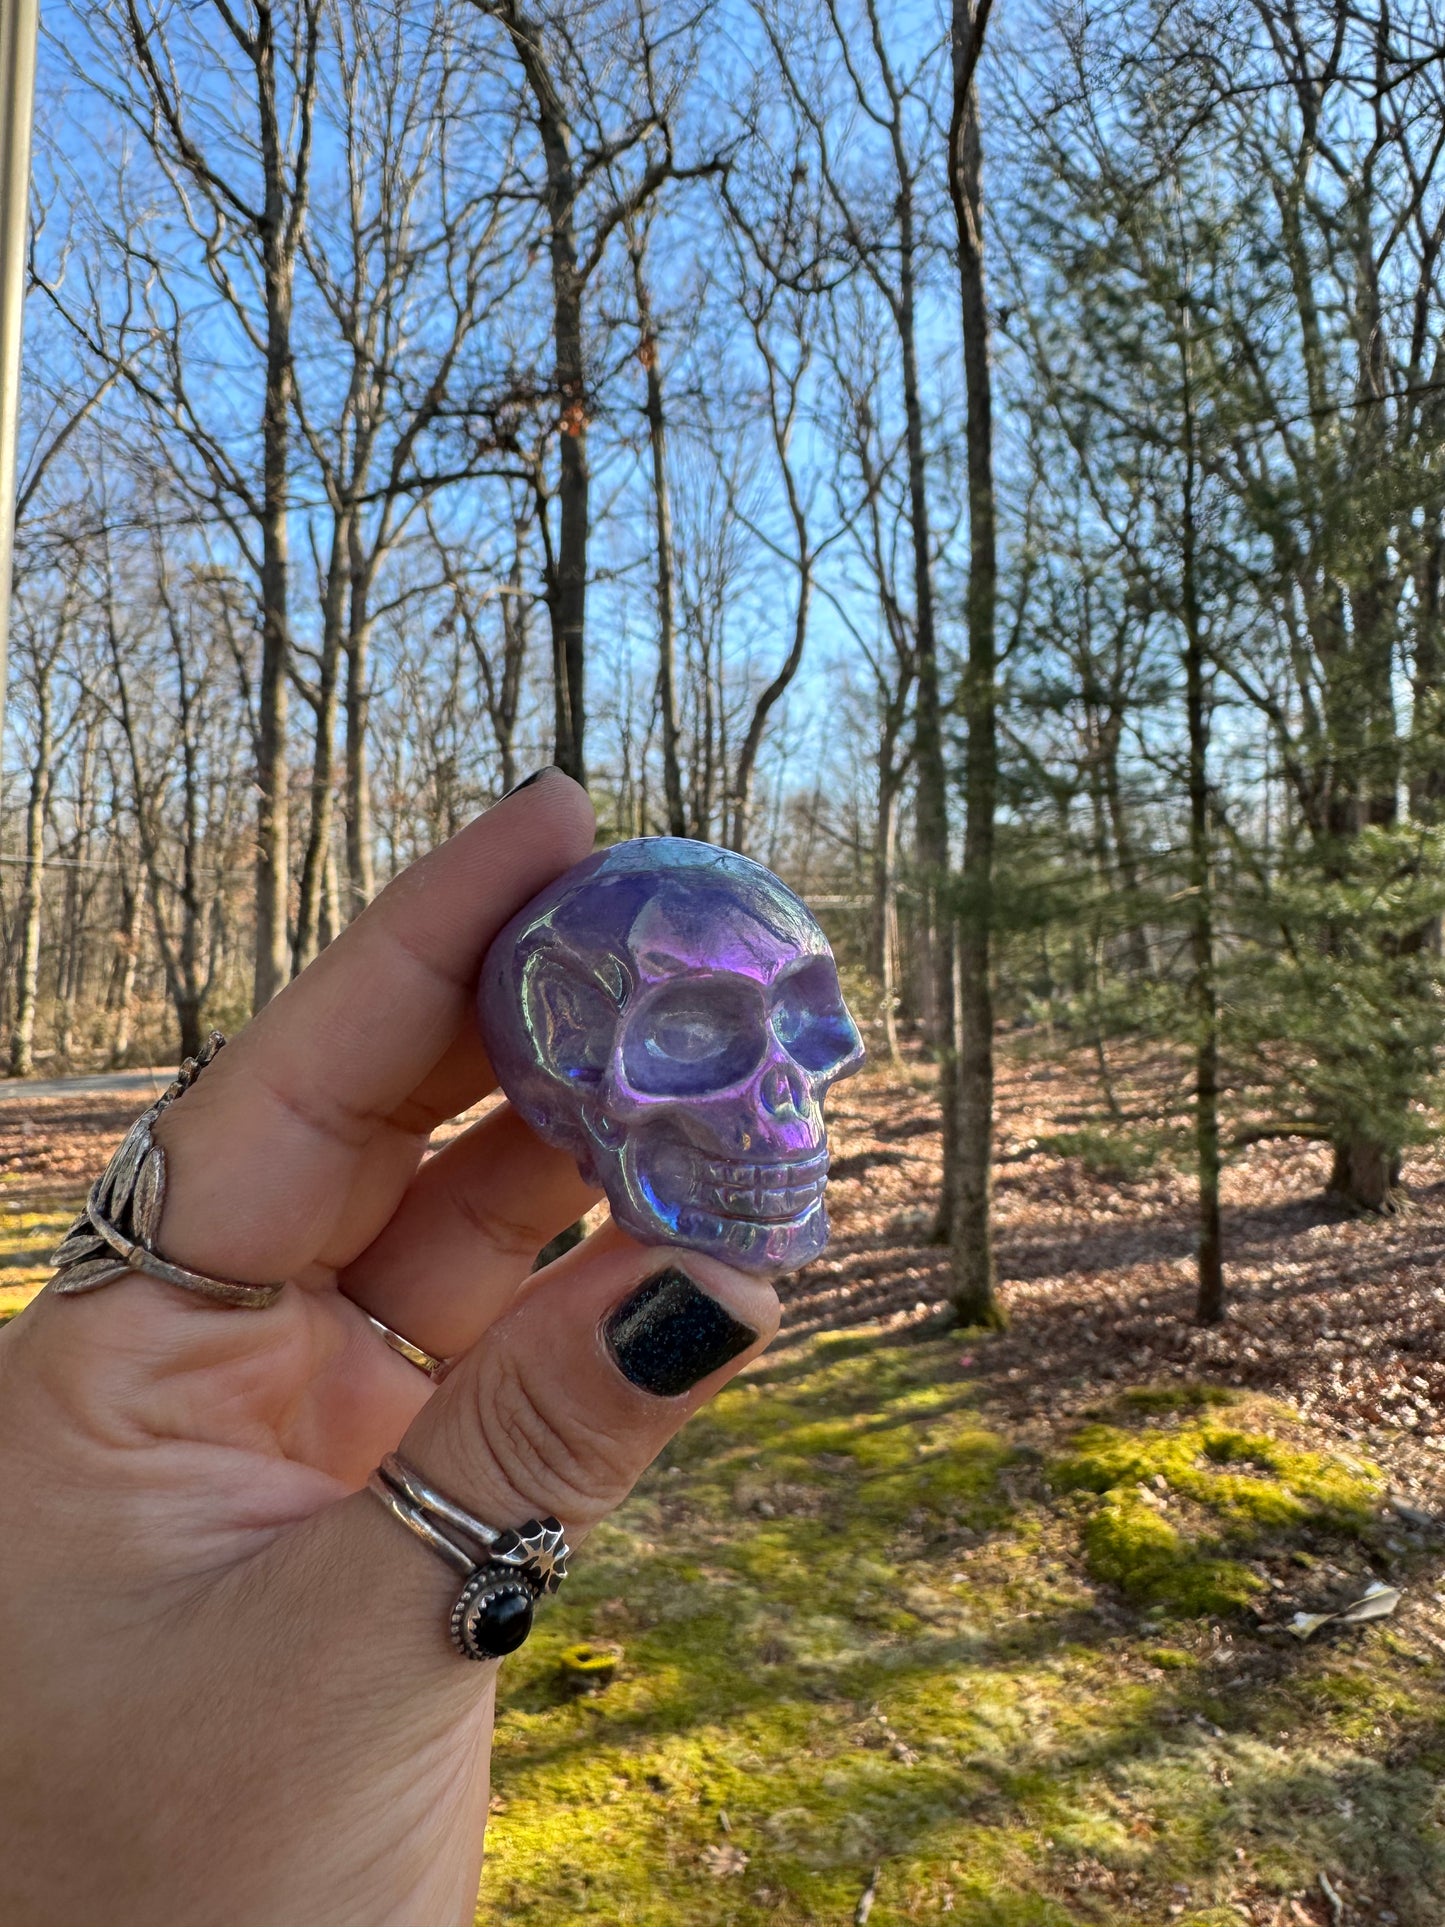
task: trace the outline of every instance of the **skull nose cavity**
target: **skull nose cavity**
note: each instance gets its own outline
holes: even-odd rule
[[[788,1066],[773,1064],[766,1069],[760,1082],[760,1096],[763,1107],[771,1116],[801,1115],[806,1103],[807,1093],[802,1078]]]

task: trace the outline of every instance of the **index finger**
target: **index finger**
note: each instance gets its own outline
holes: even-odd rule
[[[167,1202],[158,1242],[167,1257],[190,1268],[254,1283],[285,1279],[318,1261],[336,1267],[364,1247],[390,1216],[435,1124],[486,1094],[493,1081],[470,1015],[481,961],[494,934],[544,885],[591,850],[595,819],[584,792],[559,771],[549,769],[400,874],[342,934],[240,1034],[158,1126],[168,1160]]]

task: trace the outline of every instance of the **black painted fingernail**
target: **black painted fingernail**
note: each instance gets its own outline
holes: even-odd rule
[[[673,1266],[649,1277],[612,1312],[603,1330],[618,1367],[631,1382],[653,1395],[668,1397],[683,1393],[753,1344],[759,1335],[696,1285],[684,1272]]]
[[[557,765],[546,765],[533,772],[525,778],[511,787],[499,800],[503,800],[536,783],[543,777],[557,769]]]

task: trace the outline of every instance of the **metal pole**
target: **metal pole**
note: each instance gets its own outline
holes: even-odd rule
[[[3,723],[6,688],[16,492],[16,444],[22,311],[27,280],[30,156],[38,26],[38,0],[0,0],[0,719]]]

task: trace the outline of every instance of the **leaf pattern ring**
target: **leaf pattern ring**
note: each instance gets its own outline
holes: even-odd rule
[[[47,1288],[56,1295],[78,1295],[101,1288],[135,1271],[221,1306],[264,1310],[276,1301],[284,1286],[280,1283],[256,1285],[196,1272],[167,1260],[154,1248],[165,1202],[166,1164],[164,1149],[153,1141],[153,1127],[167,1107],[185,1092],[225,1044],[224,1034],[213,1030],[199,1054],[184,1061],[168,1089],[132,1125],[104,1171],[91,1188],[84,1208],[49,1261],[56,1268]]]

